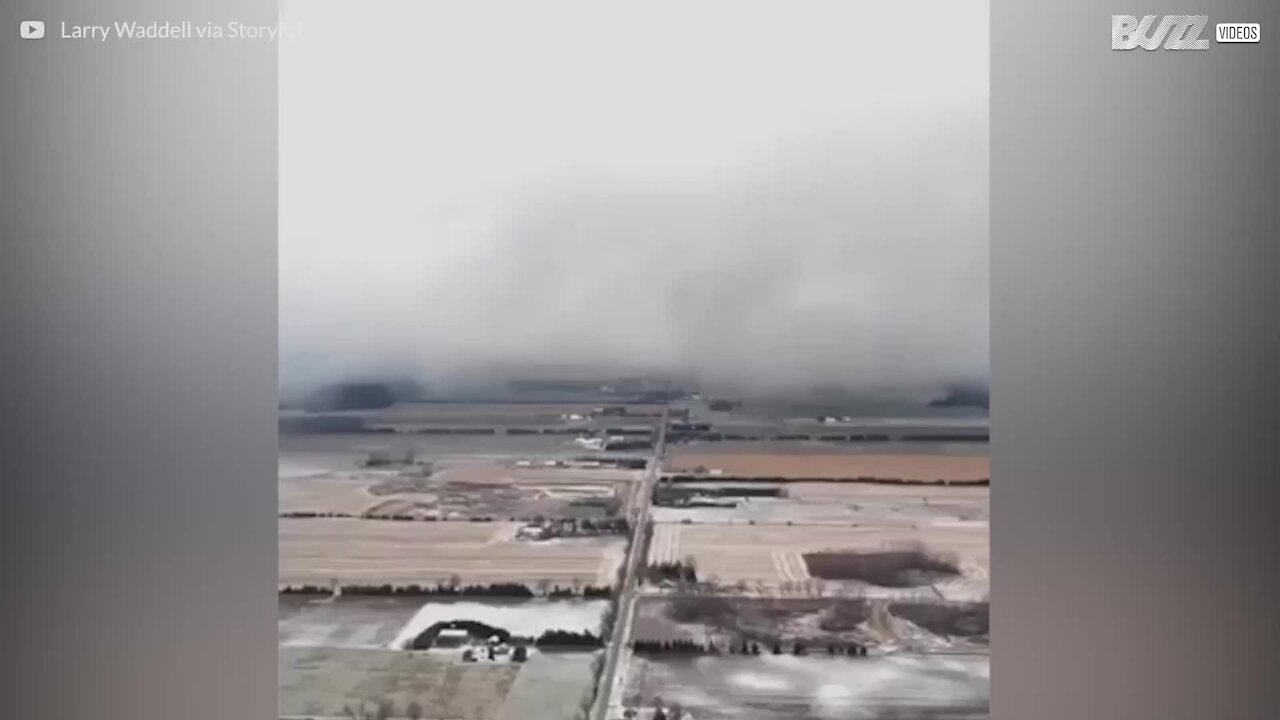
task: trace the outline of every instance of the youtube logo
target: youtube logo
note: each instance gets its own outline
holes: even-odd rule
[[[42,21],[22,21],[20,24],[20,36],[24,39],[40,39],[44,37],[45,33],[45,23]]]

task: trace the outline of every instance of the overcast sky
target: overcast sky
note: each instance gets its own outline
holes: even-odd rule
[[[697,372],[704,379],[776,387],[838,385],[861,389],[917,387],[986,378],[988,367],[988,75],[987,4],[974,2],[866,3],[851,1],[510,2],[456,1],[373,3],[283,1],[281,20],[297,33],[280,44],[280,340],[283,377],[396,369],[439,373],[496,365],[560,363],[661,367]]]

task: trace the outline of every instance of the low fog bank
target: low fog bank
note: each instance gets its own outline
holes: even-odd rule
[[[725,176],[683,186],[634,184],[606,178],[589,186],[541,187],[507,213],[494,213],[483,227],[451,228],[445,241],[427,226],[411,241],[350,243],[329,270],[292,283],[282,298],[282,383],[299,384],[393,374],[431,382],[485,385],[530,374],[675,374],[735,394],[807,394],[815,388],[867,394],[935,395],[948,384],[985,382],[988,363],[985,126],[976,119],[970,123],[836,138],[778,150]]]
[[[853,29],[900,25],[901,9],[874,3],[823,2],[801,10],[786,2],[647,3],[623,8],[573,0],[498,7],[490,3],[391,3],[379,34],[350,33],[350,12],[330,0],[285,5],[283,19],[306,30],[280,46],[280,347],[282,387],[376,377],[413,378],[431,388],[467,390],[543,373],[683,376],[709,391],[768,397],[840,393],[932,399],[953,383],[984,383],[988,372],[988,75],[986,14],[967,4],[935,2],[913,17],[914,41]]]

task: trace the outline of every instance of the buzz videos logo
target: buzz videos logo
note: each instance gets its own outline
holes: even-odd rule
[[[1140,18],[1130,15],[1112,15],[1112,50],[1131,50],[1139,48],[1150,51],[1163,47],[1168,50],[1208,50],[1210,40],[1200,38],[1208,22],[1208,15],[1167,15],[1162,18],[1152,34],[1158,15],[1147,15]]]
[[[1169,50],[1209,50],[1210,40],[1203,35],[1209,19],[1207,15],[1147,15],[1140,17],[1132,15],[1112,15],[1112,50],[1133,50],[1139,48],[1149,51],[1160,49]],[[1216,26],[1216,40],[1220,43],[1257,43],[1260,39],[1260,26],[1256,23],[1221,23]]]

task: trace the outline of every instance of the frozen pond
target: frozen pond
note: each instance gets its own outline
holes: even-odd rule
[[[667,705],[677,703],[700,719],[819,720],[873,720],[877,718],[927,718],[931,720],[973,720],[990,718],[990,688],[989,657],[981,655],[895,655],[861,658],[812,656],[766,655],[755,657],[709,657],[686,659],[635,657],[628,668],[625,699],[629,706],[649,707],[657,697]]]

